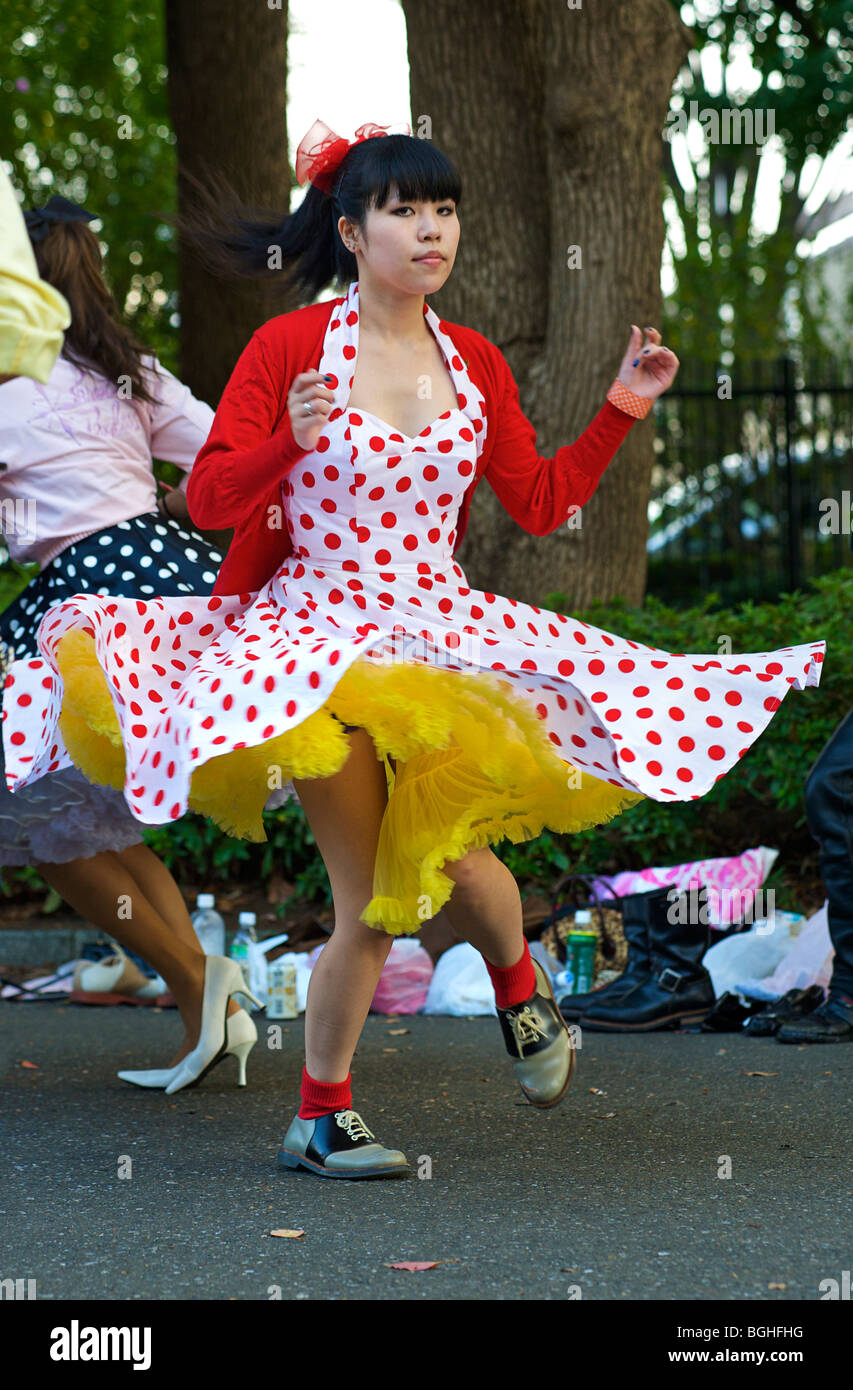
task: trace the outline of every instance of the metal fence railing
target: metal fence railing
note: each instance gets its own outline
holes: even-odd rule
[[[738,359],[730,369],[680,370],[675,386],[655,403],[656,449],[649,508],[648,592],[677,607],[697,602],[711,589],[727,604],[750,598],[763,602],[800,586],[811,577],[853,562],[850,507],[853,502],[853,360],[822,358],[801,362],[785,356],[773,362],[747,363]]]

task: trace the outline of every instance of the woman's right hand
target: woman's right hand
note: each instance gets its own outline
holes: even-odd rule
[[[317,371],[302,372],[295,377],[288,396],[288,408],[294,439],[300,448],[311,452],[314,448],[334,404],[334,395],[326,383],[326,377]],[[310,414],[305,409],[305,403],[312,405]]]

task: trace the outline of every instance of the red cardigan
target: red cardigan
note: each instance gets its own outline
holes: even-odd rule
[[[191,521],[201,529],[234,528],[234,536],[213,590],[215,594],[249,594],[262,589],[293,551],[282,511],[281,480],[306,451],[295,442],[286,403],[292,379],[301,371],[318,370],[325,334],[334,306],[343,302],[343,296],[272,318],[252,335],[225,388],[209,435],[190,472],[186,492]],[[550,459],[537,455],[535,430],[521,410],[517,385],[500,350],[476,330],[441,320],[441,327],[455,344],[486,403],[487,437],[459,511],[454,555],[465,533],[471,497],[481,477],[485,476],[509,515],[530,534],[549,535],[568,519],[570,506],[581,506],[591,497],[604,471],[636,419],[607,401],[581,436]],[[270,515],[279,519],[279,526],[269,524]]]

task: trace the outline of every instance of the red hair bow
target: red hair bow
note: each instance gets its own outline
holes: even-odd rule
[[[390,127],[367,122],[358,128],[352,141],[339,136],[318,118],[301,141],[296,151],[295,170],[297,185],[302,186],[307,180],[327,194],[332,192],[338,167],[350,148],[366,139],[389,134]],[[411,135],[411,128],[407,123],[402,133]]]

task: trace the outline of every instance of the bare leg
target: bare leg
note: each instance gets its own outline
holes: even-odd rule
[[[173,1065],[194,1046],[199,1034],[204,972],[204,955],[196,939],[190,943],[180,929],[173,932],[170,920],[164,920],[119,855],[110,850],[96,855],[63,863],[42,863],[35,866],[43,878],[82,916],[149,961],[168,984],[179,1008],[186,1032],[181,1048],[169,1065]],[[129,901],[132,916],[126,919],[118,916],[120,901]]]
[[[190,952],[198,955],[201,948],[180,888],[168,868],[146,844],[138,843],[118,852],[118,856],[138,884],[140,890],[166,923],[174,936],[179,938]],[[203,967],[202,963],[198,994],[191,1008],[191,1025],[187,1025],[192,1038],[188,1050],[195,1046],[200,1032],[203,988]],[[239,1010],[240,1005],[231,997],[227,1010],[228,1016]],[[170,983],[165,973],[152,961],[166,982]],[[145,951],[138,951],[147,960],[149,958]]]
[[[373,872],[381,822],[387,803],[387,785],[384,770],[369,734],[360,729],[349,735],[351,754],[341,771],[328,778],[293,781],[329,876],[335,912],[335,929],[311,973],[305,1025],[307,1071],[316,1080],[331,1083],[345,1081],[379,978],[394,939],[389,934],[364,925],[358,918],[373,894]]]
[[[521,957],[524,945],[522,908],[519,890],[513,875],[488,846],[471,851],[459,860],[443,865],[443,872],[454,880],[454,888],[444,910],[457,934],[474,946],[493,965],[503,968],[515,965]]]

